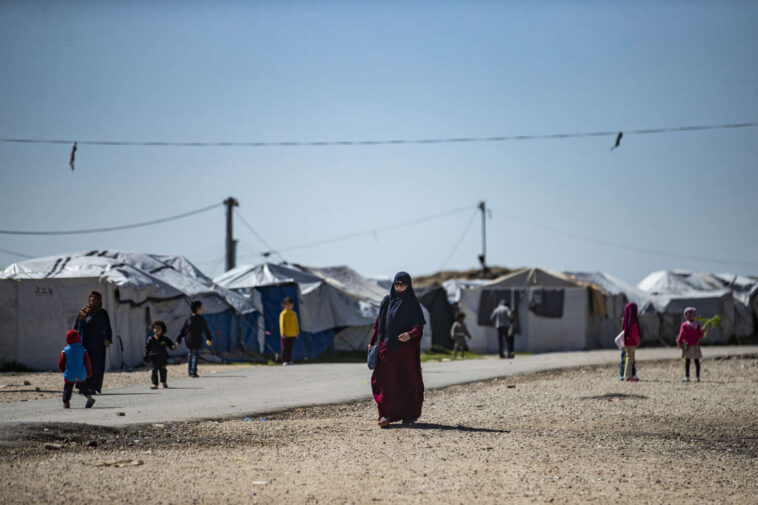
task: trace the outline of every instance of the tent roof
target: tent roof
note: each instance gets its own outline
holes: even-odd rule
[[[10,265],[0,275],[0,279],[18,280],[31,279],[55,279],[94,278],[118,286],[120,300],[141,303],[147,300],[165,300],[184,297],[201,298],[215,298],[224,305],[243,313],[256,310],[251,301],[236,293],[216,285],[183,256],[176,256],[138,253],[109,250],[94,250],[32,259]]]
[[[256,265],[241,265],[215,278],[215,282],[229,289],[248,289],[292,283],[298,284],[301,293],[305,294],[316,288],[324,282],[319,276],[292,265],[280,265],[272,263],[263,263]]]
[[[386,289],[382,288],[379,284],[364,277],[351,268],[346,266],[324,267],[318,267],[300,266],[305,270],[318,276],[336,288],[360,300],[370,302],[378,305],[388,293]]]
[[[568,276],[560,272],[552,271],[539,268],[522,268],[492,281],[482,286],[484,288],[511,287],[526,287],[533,286],[556,287],[587,287],[586,283]]]
[[[694,272],[676,270],[674,271],[657,271],[650,274],[638,283],[637,287],[642,291],[653,294],[687,294],[693,291],[710,291],[724,289],[723,283],[712,275]]]

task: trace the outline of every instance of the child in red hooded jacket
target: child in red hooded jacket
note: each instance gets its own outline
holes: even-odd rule
[[[84,408],[91,408],[95,402],[91,394],[87,379],[92,376],[92,368],[88,352],[82,344],[79,332],[75,330],[69,330],[66,334],[66,341],[68,345],[63,349],[59,357],[59,368],[64,376],[63,407],[67,409],[70,408],[70,401],[72,394],[73,388],[76,384],[80,390],[87,398],[87,402]]]
[[[699,342],[704,336],[704,331],[700,324],[696,322],[696,309],[693,307],[688,307],[683,311],[686,321],[682,323],[677,341],[677,346],[682,349],[682,356],[685,360],[685,375],[682,382],[689,382],[690,378],[690,360],[695,360],[696,376],[695,381],[700,382],[700,361],[702,354],[700,347]]]

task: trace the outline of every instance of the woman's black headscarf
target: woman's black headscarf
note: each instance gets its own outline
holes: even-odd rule
[[[424,325],[425,321],[422,310],[412,286],[412,281],[410,275],[405,272],[399,272],[395,277],[387,303],[385,327],[388,344],[391,349],[396,349],[401,343],[398,338],[399,335],[410,330],[415,326]],[[403,292],[397,292],[393,284],[400,281],[404,283],[408,286]]]

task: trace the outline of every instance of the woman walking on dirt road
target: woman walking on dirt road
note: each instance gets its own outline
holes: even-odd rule
[[[425,322],[421,307],[414,292],[410,275],[405,272],[399,272],[395,277],[390,295],[384,298],[380,310],[369,345],[369,349],[379,344],[379,359],[371,380],[372,390],[379,412],[378,426],[385,427],[392,422],[401,421],[405,424],[411,424],[421,416],[424,390],[420,360],[420,345]]]
[[[112,330],[108,314],[102,305],[102,295],[97,291],[92,291],[89,296],[88,303],[78,313],[74,327],[81,335],[81,343],[87,351],[91,360],[92,376],[86,380],[91,391],[101,393],[105,369],[106,353],[106,348],[112,344]]]

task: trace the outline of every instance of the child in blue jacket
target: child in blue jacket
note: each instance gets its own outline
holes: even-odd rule
[[[73,387],[76,385],[87,398],[87,402],[84,408],[91,408],[95,402],[91,395],[91,391],[88,384],[87,379],[92,376],[92,368],[89,354],[82,344],[79,332],[75,330],[69,330],[66,334],[66,341],[68,345],[63,349],[59,357],[59,368],[64,377],[63,405],[66,409],[70,408],[70,400],[72,395]]]

